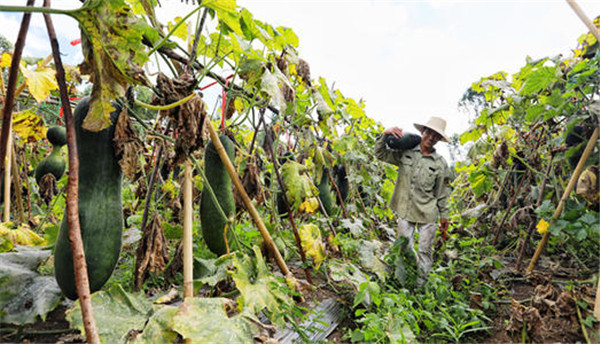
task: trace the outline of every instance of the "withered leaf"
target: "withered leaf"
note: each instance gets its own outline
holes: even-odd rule
[[[169,260],[166,240],[162,228],[160,219],[157,212],[151,221],[144,230],[143,236],[138,245],[136,252],[135,284],[136,291],[141,288],[145,280],[149,277],[151,273],[161,273],[165,268]]]
[[[143,145],[136,132],[127,113],[125,106],[118,117],[113,140],[115,148],[115,154],[120,157],[119,163],[125,176],[134,182],[139,168],[138,159],[139,154],[143,149]]]
[[[53,198],[58,192],[56,179],[53,174],[49,173],[41,178],[39,187],[39,191],[40,195],[44,202],[48,205]]]

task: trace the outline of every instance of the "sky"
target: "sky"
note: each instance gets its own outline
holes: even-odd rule
[[[447,134],[459,134],[468,129],[469,119],[466,113],[459,111],[457,104],[465,90],[481,78],[502,71],[513,74],[525,65],[527,57],[534,59],[559,55],[570,56],[577,43],[577,39],[588,30],[565,0],[476,0],[464,1],[442,0],[237,0],[237,4],[248,9],[255,18],[275,26],[291,27],[299,38],[299,55],[310,64],[312,78],[324,77],[329,85],[338,89],[347,97],[364,100],[367,115],[386,127],[396,126],[414,131],[413,123],[426,121],[431,116],[440,116],[448,121]],[[79,46],[71,47],[68,42],[79,37],[79,31],[74,21],[66,16],[53,16],[65,63],[77,64],[83,59]],[[34,15],[24,55],[46,56],[50,51],[42,15]],[[194,7],[175,0],[162,0],[159,18],[163,23],[175,17],[187,14]],[[0,11],[0,33],[13,42],[16,38],[21,16]],[[600,0],[576,0],[590,21],[600,14]],[[54,1],[52,8],[78,8],[80,3],[74,0]],[[26,0],[0,0],[0,4],[23,5]]]

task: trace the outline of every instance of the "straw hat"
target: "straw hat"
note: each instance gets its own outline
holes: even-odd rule
[[[420,132],[425,127],[426,127],[433,130],[442,136],[441,141],[448,142],[450,142],[450,140],[446,134],[445,135],[446,122],[445,120],[439,117],[432,116],[429,119],[425,124],[414,123],[415,128],[419,130]]]

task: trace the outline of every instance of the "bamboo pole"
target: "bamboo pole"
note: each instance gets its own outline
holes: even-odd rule
[[[6,89],[6,96],[4,100],[4,106],[2,114],[2,125],[0,139],[0,171],[4,170],[4,164],[8,146],[8,140],[10,133],[12,118],[12,112],[15,100],[15,90],[18,79],[19,67],[24,46],[31,19],[31,13],[24,13],[16,42],[15,43],[11,66],[9,70],[8,82]],[[33,0],[27,0],[27,6],[32,7],[35,1]]]
[[[193,297],[193,251],[192,247],[193,241],[192,231],[193,215],[192,181],[192,167],[189,158],[185,162],[184,183],[183,187],[184,195],[184,212],[183,235],[183,276],[184,280],[183,289],[184,299],[186,298]]]
[[[563,210],[564,206],[570,195],[577,181],[585,166],[586,161],[592,152],[598,139],[599,131],[597,126],[590,138],[584,151],[562,196],[550,222],[549,227],[551,227],[560,216]],[[526,275],[530,274],[534,268],[549,239],[550,232],[548,229],[540,241],[527,269],[526,270]]]
[[[10,204],[11,176],[11,170],[12,158],[11,160],[12,152],[12,129],[10,128],[12,123],[9,123],[9,128],[7,146],[5,166],[4,173],[4,190],[3,197],[4,201],[3,218],[3,222],[7,222],[10,221]]]
[[[596,319],[600,319],[600,274],[599,276],[597,288],[597,291],[595,299],[595,304],[594,308],[593,313]],[[598,334],[600,334],[600,326],[598,329]]]
[[[567,2],[575,12],[578,16],[588,28],[598,41],[600,42],[600,33],[591,20],[587,17],[583,11],[579,6],[574,0],[566,0]]]
[[[25,223],[25,218],[23,206],[22,191],[22,184],[20,176],[19,165],[17,161],[16,150],[14,142],[13,141],[12,148],[11,158],[12,172],[12,181],[14,188],[14,192],[16,207],[17,214],[19,223]]]
[[[286,279],[295,282],[292,274],[288,268],[285,262],[262,220],[258,212],[252,203],[246,192],[240,179],[235,169],[218,137],[218,135],[213,126],[210,124],[206,126],[209,128],[210,136],[215,148],[221,159],[236,188],[240,194],[245,205],[258,228],[266,244],[272,250],[276,262]]]

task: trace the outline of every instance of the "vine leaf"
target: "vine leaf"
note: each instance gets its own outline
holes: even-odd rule
[[[121,167],[125,176],[135,182],[136,173],[141,167],[139,163],[139,156],[143,151],[143,144],[137,133],[129,116],[125,107],[119,115],[117,121],[113,140],[115,148],[115,154],[120,157],[119,164]]]
[[[274,68],[273,73],[266,68],[262,75],[261,82],[261,88],[271,99],[271,104],[279,109],[282,113],[286,112],[288,102],[290,103],[294,101],[294,89],[285,75],[278,70],[278,68]]]
[[[558,80],[556,73],[556,67],[542,67],[530,73],[526,82],[521,91],[521,95],[528,95],[537,93],[548,87],[552,83]]]
[[[143,21],[134,15],[130,7],[122,0],[90,0],[81,9],[74,14],[80,25],[82,33],[82,48],[86,60],[80,65],[81,73],[90,75],[90,80],[93,84],[91,95],[89,112],[83,124],[84,128],[91,131],[99,131],[111,125],[110,114],[114,109],[111,101],[124,95],[128,84],[138,84],[146,86],[150,86],[142,68],[143,64],[149,59],[142,41],[143,36],[153,30]]]
[[[216,11],[218,16],[226,13],[232,15],[237,14],[237,6],[235,0],[206,0],[202,2],[203,6],[207,7]]]
[[[187,41],[188,35],[188,27],[187,23],[182,23],[173,33],[173,35],[183,40],[183,41]],[[182,20],[182,17],[178,16],[179,17],[174,18],[174,22],[169,22],[168,24],[168,28],[170,32],[173,28],[174,28],[176,24]]]
[[[269,273],[264,259],[258,247],[254,245],[253,249],[257,259],[253,259],[245,255],[238,255],[233,258],[233,265],[235,269],[232,275],[234,281],[242,296],[238,300],[240,310],[249,310],[257,314],[264,310],[272,317],[271,321],[280,325],[284,324],[283,313],[277,312],[281,308],[280,304],[292,305],[294,303],[290,296],[283,291],[287,288],[284,283],[280,282],[273,276]]]
[[[33,143],[38,142],[46,137],[46,129],[43,122],[43,119],[33,111],[30,109],[15,113],[13,113],[13,124],[12,122],[13,129],[20,137],[24,139],[28,142]]]
[[[179,308],[172,306],[164,306],[155,311],[155,312],[149,319],[147,324],[144,329],[142,334],[138,341],[133,342],[135,343],[172,343],[176,342],[178,334],[171,329],[171,320]]]
[[[94,309],[95,318],[98,326],[100,339],[102,343],[125,343],[127,336],[131,330],[142,330],[149,316],[152,312],[152,305],[141,292],[136,294],[128,293],[118,284],[114,284],[109,290],[94,293],[91,298]],[[84,329],[81,314],[81,309],[79,300],[77,300],[74,307],[67,311],[66,318],[70,323],[71,327],[79,330],[84,334]]]
[[[200,298],[192,297],[185,300],[171,320],[172,329],[178,333],[185,339],[190,339],[194,342],[201,343],[253,343],[253,334],[259,332],[255,325],[249,320],[250,314],[238,314],[229,318],[226,309],[234,303],[230,300],[225,298]]]
[[[165,268],[169,261],[169,256],[166,241],[158,214],[155,214],[154,219],[146,226],[142,239],[138,245],[136,252],[136,263],[134,279],[135,288],[139,291],[146,279],[150,277],[152,273],[160,274]]]
[[[304,202],[310,202],[302,207],[307,212],[311,212],[315,210],[314,205],[315,201],[318,208],[318,201],[316,197],[318,194],[318,190],[305,173],[306,169],[305,166],[294,161],[289,161],[281,166],[283,180],[287,188],[287,195],[292,201],[292,207],[298,209]],[[311,206],[311,201],[314,206]]]
[[[11,222],[6,222],[4,223],[0,223],[0,237],[6,238],[11,241],[14,245],[37,246],[41,246],[46,244],[45,240],[33,231],[30,228],[28,224],[22,224],[16,228],[10,228]]]
[[[58,85],[55,76],[55,70],[45,67],[39,67],[33,71],[26,68],[25,66],[21,65],[20,68],[22,73],[26,80],[29,91],[38,103],[48,98],[50,91],[58,89]]]
[[[0,320],[1,324],[10,323],[17,325],[31,324],[40,320],[45,321],[47,316],[61,301],[61,292],[53,276],[42,276],[37,272],[38,266],[44,263],[51,255],[50,250],[20,246],[13,252],[0,253]]]
[[[318,270],[321,263],[325,260],[326,256],[325,250],[321,234],[319,227],[314,224],[303,224],[298,230],[301,241],[302,248],[303,248],[307,256],[312,257],[313,262]]]
[[[12,56],[8,53],[4,52],[1,57],[0,60],[0,68],[8,68],[11,66],[12,60]]]

